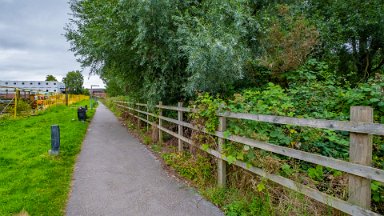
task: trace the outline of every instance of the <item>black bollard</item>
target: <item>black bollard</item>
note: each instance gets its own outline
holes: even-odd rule
[[[60,144],[60,129],[58,125],[52,125],[51,128],[51,150],[49,152],[50,155],[57,155],[59,154]]]

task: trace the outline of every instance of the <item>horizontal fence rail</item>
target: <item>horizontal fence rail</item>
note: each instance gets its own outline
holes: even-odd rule
[[[248,120],[252,120],[262,122],[282,124],[286,124],[296,126],[303,126],[315,128],[328,129],[333,130],[346,131],[358,133],[363,133],[375,135],[384,135],[384,125],[380,124],[372,123],[359,122],[347,121],[323,120],[315,119],[307,119],[287,117],[276,116],[268,115],[263,115],[240,113],[236,113],[227,112],[223,113],[220,113],[217,115],[230,118]]]
[[[233,164],[278,184],[305,195],[322,203],[342,211],[351,215],[380,215],[370,210],[370,181],[375,180],[384,183],[384,170],[371,167],[369,156],[372,157],[372,139],[371,135],[384,135],[384,125],[374,123],[369,119],[369,115],[374,114],[372,109],[365,107],[351,107],[351,121],[343,121],[297,118],[267,115],[249,114],[245,113],[219,112],[216,114],[220,121],[219,130],[213,133],[209,133],[205,128],[199,127],[182,120],[182,114],[186,112],[198,112],[197,109],[182,107],[181,102],[177,106],[167,106],[160,104],[154,107],[159,108],[159,114],[149,113],[147,104],[137,103],[132,103],[124,101],[115,101],[115,105],[120,108],[128,111],[130,115],[150,125],[156,126],[159,130],[159,141],[162,141],[162,132],[166,132],[179,140],[179,151],[181,151],[180,144],[183,142],[196,147],[212,155],[218,159],[218,182],[219,186],[225,186],[226,166],[224,162],[229,160],[221,152],[221,148],[222,140],[228,140],[246,145],[270,152],[338,170],[342,171],[349,174],[349,200],[345,201],[284,177],[274,174],[269,173],[259,168],[251,166],[237,159]],[[235,135],[224,136],[226,118],[248,120],[278,124],[285,124],[297,126],[335,130],[351,132],[350,149],[351,162],[341,160],[316,154],[281,146],[244,137]],[[207,149],[195,145],[192,140],[182,135],[183,127],[213,135],[219,138],[219,150]],[[162,115],[162,110],[178,111],[178,119],[169,118]],[[172,131],[164,127],[162,121],[166,121],[178,125],[178,133]],[[149,121],[149,116],[153,117],[158,119],[158,123]],[[145,107],[146,111],[139,109],[139,107]],[[367,157],[363,152],[370,152]],[[138,116],[145,114],[146,118]],[[365,145],[358,145],[365,142]],[[356,195],[351,193],[356,191]]]

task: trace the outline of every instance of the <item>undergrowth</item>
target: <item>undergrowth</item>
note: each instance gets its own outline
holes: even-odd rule
[[[201,111],[190,114],[192,123],[200,128],[205,128],[210,132],[216,131],[218,127],[217,111],[222,112],[246,113],[293,117],[311,119],[309,118],[349,121],[350,106],[371,106],[374,110],[373,118],[375,123],[384,123],[384,76],[377,75],[375,79],[371,79],[366,83],[356,87],[338,87],[331,79],[326,82],[309,79],[292,85],[290,89],[285,89],[278,85],[270,83],[262,89],[247,89],[224,99],[219,95],[215,96],[207,93],[200,94],[190,106]],[[227,127],[224,132],[224,136],[236,135],[277,145],[347,161],[349,160],[349,132],[295,126],[227,118]],[[348,199],[348,175],[337,170],[275,154],[242,144],[230,141],[226,141],[223,147],[223,153],[230,164],[239,160],[251,166],[261,168],[269,173],[277,174],[344,200]],[[372,198],[372,210],[384,214],[384,184],[373,180],[371,184]],[[372,166],[379,169],[384,169],[384,136],[373,136],[373,147]],[[216,149],[215,143],[206,134],[198,133],[193,137],[195,143],[203,147]]]

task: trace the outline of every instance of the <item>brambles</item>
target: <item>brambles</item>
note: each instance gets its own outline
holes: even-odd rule
[[[314,80],[307,82],[300,81],[300,85],[293,85],[291,89],[285,90],[278,86],[271,83],[264,89],[248,89],[226,100],[206,94],[201,95],[193,102],[193,107],[203,110],[191,115],[194,123],[201,128],[208,126],[211,133],[217,127],[218,119],[213,109],[228,110],[232,112],[276,115],[296,117],[345,120],[349,120],[349,107],[355,105],[365,105],[373,107],[375,111],[374,116],[375,121],[382,123],[383,107],[379,98],[383,98],[383,87],[382,76],[378,75],[375,79],[371,79],[368,83],[352,88],[335,87],[329,79],[324,81]],[[235,135],[244,136],[250,138],[326,156],[345,160],[349,160],[349,133],[345,132],[274,124],[243,120],[232,119],[228,118],[225,136]],[[298,161],[270,153],[227,140],[222,151],[231,165],[237,159],[250,165],[261,168],[270,173],[278,173],[304,184],[340,198],[345,199],[347,195],[347,182],[346,175],[334,170]],[[384,141],[382,136],[374,136],[373,164],[378,168],[383,169]],[[383,187],[374,184],[372,188],[376,190],[372,192],[372,205],[378,210],[384,193]],[[215,141],[207,142],[204,134],[195,142],[200,143],[206,148],[214,146]],[[261,191],[265,190],[265,183],[258,182],[255,190]],[[320,74],[325,75],[326,71]],[[323,67],[321,71],[327,69]]]

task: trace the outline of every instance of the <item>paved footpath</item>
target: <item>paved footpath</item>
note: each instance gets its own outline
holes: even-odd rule
[[[220,210],[197,194],[190,188],[184,185],[168,175],[162,168],[160,162],[135,138],[131,136],[112,113],[104,105],[100,103],[88,130],[82,149],[76,164],[72,190],[65,214],[72,216],[82,216],[89,215],[96,216],[107,215],[116,216],[120,215],[129,216],[151,215],[162,216],[178,216],[187,215],[206,216],[224,215]]]

